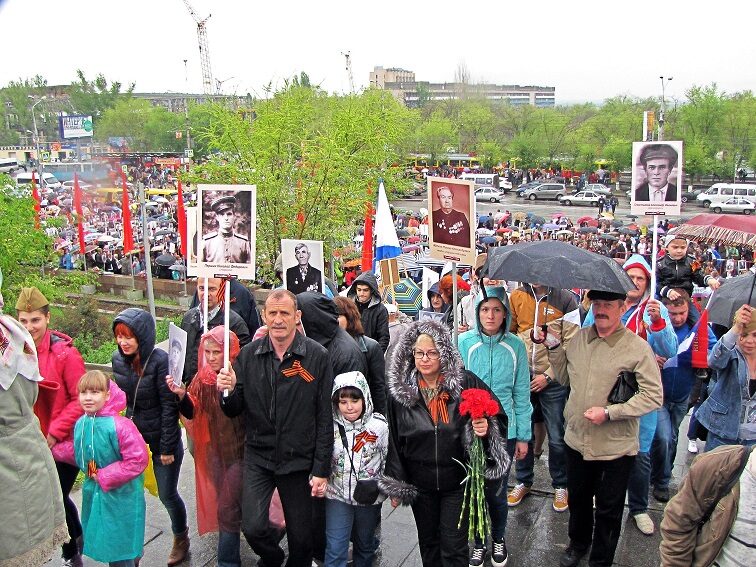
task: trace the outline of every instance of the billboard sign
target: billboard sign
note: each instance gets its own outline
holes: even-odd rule
[[[66,115],[58,117],[59,127],[59,134],[62,139],[69,139],[87,137],[93,137],[93,124],[91,115]]]

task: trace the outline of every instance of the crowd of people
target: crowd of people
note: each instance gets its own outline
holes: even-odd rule
[[[481,253],[459,287],[470,291],[455,299],[448,273],[428,292],[430,306],[445,316],[414,321],[384,300],[375,274],[361,273],[341,295],[275,289],[267,295],[260,320],[250,291],[238,282],[211,278],[199,284],[197,301],[180,323],[187,335],[183,376],[170,376],[168,354],[155,345],[155,323],[146,311],[130,307],[113,318],[112,378],[86,368],[70,337],[54,330],[47,298],[36,288],[23,288],[15,307],[16,319],[2,315],[3,354],[0,399],[11,440],[0,447],[23,481],[24,506],[8,507],[0,545],[0,559],[10,565],[40,564],[59,545],[66,565],[82,565],[82,555],[120,567],[137,566],[144,551],[145,488],[154,491],[167,511],[174,540],[166,564],[175,566],[187,559],[190,547],[188,510],[177,483],[185,454],[181,423],[194,461],[198,534],[218,532],[218,565],[240,566],[242,534],[264,566],[310,566],[315,558],[328,567],[346,566],[351,541],[354,566],[372,566],[378,546],[390,544],[379,531],[382,502],[412,507],[422,563],[427,566],[507,565],[513,543],[506,540],[508,510],[521,504],[533,489],[535,460],[541,457],[547,439],[554,514],[569,513],[569,544],[560,559],[561,567],[576,566],[588,553],[591,566],[613,564],[626,498],[634,527],[649,536],[658,528],[648,513],[649,495],[667,506],[662,523],[662,565],[744,565],[753,563],[753,448],[756,437],[756,317],[750,304],[740,307],[730,328],[709,328],[702,366],[677,354],[701,316],[693,298],[702,286],[716,291],[722,280],[695,257],[696,244],[670,234],[664,239],[656,273],[658,296],[651,296],[650,248],[640,254],[631,237],[624,253],[614,255],[637,289],[627,292],[556,289],[534,282],[517,284],[488,278],[485,253]],[[465,468],[476,436],[485,447],[484,498],[490,524],[484,537],[467,532]],[[694,408],[688,450],[698,453],[701,431],[707,431],[704,451],[674,496],[670,485],[680,427],[690,408]],[[497,412],[474,419],[459,412],[467,391],[486,391],[497,401]],[[79,470],[85,474],[80,511],[69,497]],[[224,285],[232,286],[228,335],[224,327]],[[452,340],[453,311],[458,310],[458,341]],[[229,341],[229,365],[224,364],[225,335]],[[287,535],[288,559],[279,541]],[[201,305],[207,295],[207,322]],[[512,464],[515,479],[508,491]]]

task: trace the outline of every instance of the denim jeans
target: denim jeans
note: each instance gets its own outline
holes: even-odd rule
[[[160,455],[153,453],[153,465],[159,498],[166,509],[171,520],[172,534],[179,534],[187,529],[187,514],[185,505],[179,494],[177,489],[181,465],[183,460],[184,452],[183,445],[179,444],[175,453],[173,463],[166,465],[161,464]]]
[[[709,431],[704,450],[706,452],[710,451],[722,445],[742,445],[746,447],[750,447],[756,445],[756,440],[744,440],[740,439],[734,440],[730,440],[720,437]]]
[[[665,402],[658,412],[658,420],[653,443],[651,449],[651,485],[660,488],[668,488],[676,454],[680,426],[688,410],[688,404],[685,400],[681,402]]]
[[[586,461],[579,452],[567,447],[568,486],[570,502],[569,532],[570,546],[579,551],[585,551],[592,545],[589,561],[590,566],[611,566],[621,530],[625,495],[629,473],[635,457],[625,456],[613,460],[603,461]],[[593,499],[595,495],[596,510],[593,509]]]
[[[549,451],[548,458],[548,464],[553,488],[566,488],[567,482],[564,435],[565,430],[564,409],[569,393],[569,388],[553,383],[538,394],[540,404],[547,430]],[[528,453],[524,459],[516,463],[516,481],[530,487],[534,480],[534,463],[533,442],[532,437],[528,447]]]
[[[419,546],[423,567],[468,567],[468,543],[467,521],[458,526],[463,504],[464,487],[444,492],[420,489],[412,505],[412,509],[417,531]]]
[[[241,567],[240,550],[240,532],[233,532],[219,531],[217,554],[218,567]]]
[[[326,546],[324,567],[346,567],[347,563],[350,538],[353,534],[353,567],[372,567],[374,556],[376,550],[374,533],[381,513],[381,504],[376,504],[369,506],[352,505],[335,499],[326,499],[325,505],[326,513]]]
[[[511,461],[510,466],[506,471],[503,477],[494,481],[486,481],[484,489],[487,507],[491,522],[491,536],[494,541],[503,541],[505,536],[505,532],[508,514],[507,492],[508,480],[511,467]],[[509,439],[507,442],[507,452],[513,461],[516,445],[516,439]],[[476,544],[480,545],[484,543],[476,535],[475,540]]]
[[[650,484],[651,464],[650,453],[644,452],[639,452],[636,456],[630,472],[627,484],[627,497],[630,516],[645,513],[648,507],[648,496]]]
[[[135,565],[135,561],[134,559],[130,559],[128,560],[123,560],[111,562],[108,563],[109,567],[134,567]]]

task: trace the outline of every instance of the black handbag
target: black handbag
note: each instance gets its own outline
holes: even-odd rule
[[[353,494],[353,498],[358,504],[365,505],[374,505],[379,495],[378,483],[377,479],[358,479]],[[348,447],[345,429],[341,424],[337,424],[345,451],[350,461],[351,469],[355,476],[359,476],[355,470],[350,448]]]
[[[616,381],[609,394],[607,400],[609,404],[619,404],[627,402],[636,394],[637,394],[639,389],[635,372],[624,370],[619,373]]]

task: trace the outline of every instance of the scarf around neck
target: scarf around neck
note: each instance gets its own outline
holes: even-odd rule
[[[18,375],[34,382],[39,382],[43,379],[39,372],[36,347],[30,334],[19,322],[7,315],[0,315],[0,386],[5,390],[9,389]]]

